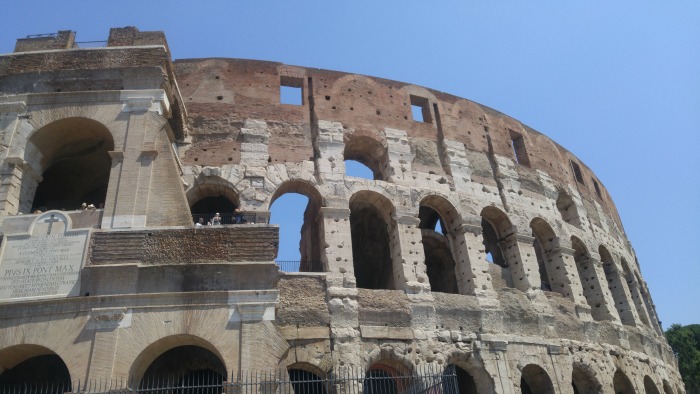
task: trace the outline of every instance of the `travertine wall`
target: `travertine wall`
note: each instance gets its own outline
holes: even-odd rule
[[[22,361],[23,356],[52,351],[64,360],[73,378],[141,378],[152,361],[167,350],[184,345],[200,346],[214,354],[232,371],[294,366],[323,375],[342,367],[412,369],[428,363],[443,368],[452,363],[470,374],[479,393],[520,393],[521,378],[536,392],[573,393],[572,381],[579,393],[612,392],[615,374],[624,373],[638,392],[649,379],[663,392],[683,393],[674,357],[663,337],[651,298],[611,198],[600,180],[574,155],[544,135],[499,112],[471,101],[414,85],[353,74],[239,59],[191,59],[172,62],[162,33],[113,28],[106,49],[16,53],[0,57],[0,208],[4,229],[20,229],[30,221],[14,215],[27,213],[52,151],[42,147],[64,143],[47,139],[62,132],[56,122],[74,118],[90,120],[70,123],[78,130],[92,124],[113,141],[107,197],[99,220],[75,221],[77,227],[92,227],[91,241],[81,278],[81,298],[1,303],[0,356],[0,373]],[[274,201],[287,192],[304,193],[310,200],[302,230],[302,272],[279,273],[273,268],[277,227],[264,225],[193,229],[189,207],[204,197],[223,196],[264,222]],[[357,230],[369,211],[376,226],[371,255],[388,257],[361,259],[352,253],[367,245]],[[344,160],[358,160],[372,169],[374,181],[346,175]],[[280,85],[301,87],[301,105],[280,104]],[[374,272],[368,261],[388,266],[381,286],[366,286],[363,277]],[[426,267],[426,254],[446,262],[438,272]],[[413,119],[411,105],[421,107],[423,121]],[[23,351],[28,344],[45,350]],[[439,219],[443,232],[435,232],[435,221]],[[32,142],[38,134],[45,145]]]

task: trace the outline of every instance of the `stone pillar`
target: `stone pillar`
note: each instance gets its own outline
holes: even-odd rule
[[[153,150],[142,151],[139,160],[141,164],[139,171],[139,175],[138,184],[136,192],[136,201],[140,202],[135,205],[134,212],[133,227],[145,227],[151,191],[151,182],[153,170],[153,163],[158,153],[153,146]],[[153,192],[158,193],[155,190]]]
[[[513,233],[498,243],[511,272],[514,287],[526,293],[536,291],[540,291],[541,283],[539,273],[539,269],[533,244],[534,237],[528,235]]]
[[[87,326],[94,331],[94,335],[90,358],[90,363],[86,380],[101,381],[106,381],[115,377],[113,373],[114,359],[116,355],[116,348],[119,335],[119,329],[129,327],[131,323],[131,312],[125,308],[94,308],[91,312],[91,318]]]
[[[610,320],[619,323],[619,316],[615,307],[615,303],[608,288],[606,279],[602,264],[598,256],[592,254],[588,259],[583,259],[576,262],[583,290],[583,293],[591,309],[592,317],[596,320]]]
[[[425,256],[422,244],[422,235],[419,225],[419,219],[411,216],[401,216],[396,219],[396,231],[390,232],[390,240],[392,257],[392,261],[394,272],[394,282],[397,289],[402,289],[412,293],[419,293],[423,291],[430,290],[430,285],[425,264]]]
[[[319,156],[316,160],[316,166],[317,176],[320,184],[331,182],[342,182],[345,175],[343,128],[341,122],[335,122],[320,120],[318,122],[318,134],[316,143],[319,152]]]
[[[494,394],[516,394],[513,382],[511,380],[511,376],[509,364],[507,358],[507,351],[508,341],[485,341],[481,343],[479,354],[483,361],[484,367],[493,378],[494,390]]]
[[[40,174],[36,174],[32,172],[28,172],[31,168],[27,164],[22,157],[16,155],[9,151],[15,134],[20,123],[19,115],[26,110],[26,106],[24,102],[0,103],[0,158],[2,161],[0,164],[0,216],[14,215],[24,211],[26,214],[31,207],[19,207],[22,201],[21,194],[21,188],[23,177],[28,176],[32,177],[34,186],[32,191],[34,191],[41,179]]]
[[[565,295],[575,303],[576,312],[579,318],[584,321],[592,320],[591,309],[585,296],[578,270],[577,270],[575,258],[575,250],[561,245],[559,237],[552,240],[553,248],[549,254],[552,259],[551,267],[557,270],[558,274],[549,274],[557,279],[556,286],[560,286]],[[556,285],[552,284],[553,288]]]
[[[640,320],[635,307],[633,305],[632,298],[625,279],[620,269],[615,262],[610,262],[613,266],[612,272],[606,272],[606,275],[609,289],[615,302],[615,307],[619,314],[620,320],[623,324],[630,325],[637,325],[642,324]]]
[[[467,193],[471,191],[468,185],[471,181],[471,172],[470,164],[466,155],[464,144],[448,139],[444,139],[444,144],[446,155],[446,160],[453,178],[454,185],[457,192]]]
[[[321,253],[321,258],[324,270],[328,272],[326,277],[328,306],[331,316],[330,328],[332,337],[336,340],[334,357],[339,357],[334,362],[350,362],[352,352],[349,350],[355,345],[354,341],[359,335],[359,322],[356,281],[354,272],[350,220],[350,210],[346,208],[321,207],[319,213],[323,242]],[[351,353],[345,355],[344,350]]]
[[[453,238],[451,243],[456,266],[456,274],[459,292],[462,294],[472,294],[477,296],[480,301],[498,303],[496,293],[493,287],[487,261],[485,257],[482,235],[482,230],[481,226],[468,224],[463,224],[450,233]]]
[[[411,151],[406,131],[388,128],[385,129],[389,162],[389,174],[388,181],[397,184],[412,185],[414,182],[411,164],[415,156]]]
[[[635,306],[638,316],[641,322],[651,327],[651,319],[649,314],[647,311],[639,289],[639,284],[631,273],[627,275],[626,282],[628,286],[630,293],[632,302]]]

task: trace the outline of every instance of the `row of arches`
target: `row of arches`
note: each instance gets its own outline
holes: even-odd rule
[[[624,324],[635,325],[637,321],[647,325],[656,324],[651,302],[638,273],[633,271],[624,257],[615,258],[604,244],[593,250],[574,234],[568,240],[560,238],[548,220],[535,216],[530,222],[528,232],[524,234],[514,226],[506,213],[494,206],[485,207],[479,214],[478,245],[466,245],[463,237],[465,221],[451,202],[443,196],[432,194],[420,199],[416,225],[421,234],[415,241],[422,243],[424,269],[431,291],[458,294],[474,294],[477,279],[465,274],[465,264],[475,264],[473,259],[483,259],[498,268],[492,271],[495,286],[501,285],[527,291],[533,287],[558,293],[576,302],[587,303],[595,320],[619,320]],[[406,280],[402,265],[407,253],[401,250],[401,237],[397,211],[390,199],[374,190],[359,190],[348,199],[350,233],[352,244],[353,267],[357,288],[401,290]],[[304,196],[306,203],[297,230],[301,271],[329,271],[328,262],[323,262],[324,229],[319,218],[324,201],[317,188],[307,181],[291,180],[281,184],[271,196],[269,204],[274,224],[276,202],[291,194]],[[199,196],[200,200],[190,202],[193,208],[212,198],[224,199],[234,206],[240,204],[231,187],[222,193],[220,184],[217,189],[201,185],[188,192],[188,196]],[[527,278],[526,257],[531,254],[536,258],[538,276]],[[482,257],[465,249],[472,247],[483,250]],[[206,190],[216,190],[216,198],[207,194]],[[289,209],[284,209],[279,216],[289,216]],[[281,241],[280,250],[291,249]],[[281,234],[288,230],[285,225],[281,229]]]
[[[449,363],[444,367],[428,365],[419,368],[394,359],[381,359],[372,363],[366,370],[344,369],[325,371],[309,363],[297,362],[287,367],[287,376],[274,377],[279,384],[288,384],[296,394],[324,394],[334,392],[336,383],[342,385],[351,391],[366,394],[401,394],[415,392],[429,392],[457,394],[493,393],[496,382],[473,358],[468,362]],[[216,351],[203,346],[188,344],[166,348],[154,357],[140,356],[135,363],[147,358],[151,362],[146,366],[133,366],[128,384],[130,388],[150,390],[166,387],[191,388],[191,392],[202,392],[235,381],[253,386],[261,383],[270,384],[261,372],[259,380],[257,372],[249,374],[228,374],[222,358]],[[43,384],[45,388],[36,392],[53,393],[71,392],[73,382],[64,360],[49,349],[34,345],[19,345],[1,350],[0,388],[28,386],[39,387]],[[561,390],[543,367],[534,362],[519,368],[519,381],[517,386],[522,394],[553,394]],[[576,394],[588,394],[608,392],[588,366],[579,362],[574,362],[570,379],[572,391]],[[638,392],[628,376],[619,367],[613,375],[612,388],[614,393],[625,394],[634,394]],[[658,387],[649,374],[643,377],[644,394],[660,394]],[[674,390],[668,381],[664,379],[662,383],[663,394],[674,394]]]

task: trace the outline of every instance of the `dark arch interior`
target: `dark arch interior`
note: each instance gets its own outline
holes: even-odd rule
[[[386,148],[378,141],[370,137],[364,136],[356,136],[345,142],[344,160],[357,161],[372,170],[374,180],[386,180],[385,174],[388,172],[388,158]]]
[[[427,273],[432,291],[439,292],[457,294],[458,289],[455,272],[455,265],[448,239],[444,236],[446,228],[443,221],[438,212],[431,208],[426,206],[419,207],[419,217],[420,221],[419,226],[422,232],[422,239]],[[441,231],[436,233],[436,228],[439,222]]]
[[[629,381],[628,377],[619,369],[615,372],[613,381],[614,391],[615,394],[635,394],[635,391],[630,380]]]
[[[584,370],[579,366],[574,366],[572,373],[572,384],[573,390],[575,394],[594,394],[600,392],[600,388],[595,380],[591,376],[591,375]]]
[[[426,206],[420,206],[419,211],[419,221],[420,219],[419,227],[422,229],[427,229],[435,231],[439,222],[441,233],[446,236],[447,232],[446,227],[444,222],[438,213],[438,212],[431,208]]]
[[[541,290],[549,291],[553,290],[549,279],[548,274],[546,267],[546,258],[543,246],[536,236],[533,242],[533,246],[535,250],[536,258],[537,259],[541,285],[540,284]]]
[[[476,394],[478,393],[475,380],[472,375],[465,370],[451,363],[446,369],[445,374],[456,379],[446,379],[446,387],[442,388],[444,393],[464,394]],[[453,387],[455,383],[457,387]]]
[[[351,206],[350,220],[354,270],[356,278],[356,284],[357,288],[374,289],[394,289],[393,271],[387,224],[383,219],[384,215],[373,205],[361,202],[353,202]]]
[[[326,394],[326,388],[323,380],[317,375],[308,371],[300,369],[289,369],[288,372],[294,393],[295,394]]]
[[[366,375],[363,384],[363,394],[397,394],[398,392],[396,382],[388,371],[378,368],[371,368]]]
[[[110,133],[105,127],[94,121],[77,118],[70,118],[55,122],[37,132],[29,141],[42,156],[42,181],[37,185],[31,207],[32,212],[38,209],[44,211],[54,209],[68,210],[77,209],[84,203],[98,207],[105,202],[111,168],[111,158],[108,152],[114,150],[114,144]]]
[[[35,385],[42,388],[42,392],[60,394],[71,391],[71,378],[67,367],[63,361],[58,355],[52,354],[41,355],[30,358],[20,363],[9,369],[4,370],[0,375],[0,391],[4,391],[3,387],[11,387],[14,385],[19,385],[31,387]],[[49,387],[48,391],[44,390],[43,387]]]
[[[504,268],[508,268],[508,266],[500,248],[499,243],[499,239],[495,229],[489,221],[484,218],[482,218],[481,224],[483,232],[483,236],[485,251],[486,253],[491,255],[492,262]]]
[[[522,394],[555,394],[551,380],[546,372],[538,366],[531,364],[523,368],[520,385]]]
[[[221,224],[231,224],[235,222],[234,215],[234,211],[238,206],[228,198],[222,195],[205,197],[199,200],[191,206],[190,210],[194,218],[195,223],[201,219],[204,225],[211,222],[217,212],[221,218]]]
[[[660,394],[658,388],[652,379],[647,374],[644,379],[644,383],[645,393],[648,394]]]
[[[218,356],[206,349],[198,346],[186,345],[173,348],[163,353],[150,364],[141,381],[140,388],[144,389],[153,388],[166,382],[182,387],[202,386],[213,387],[220,386],[227,376],[225,366]],[[193,388],[191,392],[203,392]],[[188,393],[188,389],[181,392]]]

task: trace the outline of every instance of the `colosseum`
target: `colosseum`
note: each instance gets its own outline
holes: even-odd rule
[[[0,391],[41,392],[102,393],[122,389],[157,392],[367,394],[450,393],[685,393],[674,355],[666,342],[638,262],[606,187],[581,160],[545,135],[494,109],[429,88],[361,75],[261,61],[221,58],[172,60],[164,34],[128,27],[110,29],[107,41],[80,43],[72,30],[18,39],[14,53],[0,55],[0,212],[2,244],[0,251]],[[277,263],[279,225],[269,224],[270,206],[288,192],[307,196],[297,265]],[[367,165],[374,180],[346,174],[348,160]]]

